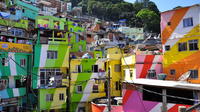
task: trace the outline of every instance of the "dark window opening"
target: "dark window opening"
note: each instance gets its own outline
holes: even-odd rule
[[[178,51],[187,51],[187,42],[183,42],[185,43],[179,43],[178,46]]]
[[[173,75],[177,74],[176,73],[176,70],[172,69],[171,71],[170,69],[170,74]]]
[[[187,18],[183,19],[183,27],[188,27],[193,26],[193,18]]]
[[[167,25],[170,26],[171,24],[171,22],[167,22]]]
[[[198,70],[190,70],[190,79],[198,79]]]
[[[98,65],[92,65],[92,71],[95,73],[99,72],[98,71]]]
[[[98,89],[98,85],[94,84],[96,85],[93,85],[93,93],[98,93],[99,92]]]
[[[188,41],[189,45],[189,49],[190,51],[194,50],[198,50],[199,49],[198,46],[198,40],[190,40]]]
[[[151,78],[156,78],[156,71],[154,70],[148,70],[147,78],[153,79]]]
[[[166,45],[165,48],[166,51],[169,51],[170,49],[170,45]]]

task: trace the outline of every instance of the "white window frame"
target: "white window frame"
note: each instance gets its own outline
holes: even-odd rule
[[[50,69],[40,69],[40,85],[45,85],[43,86],[48,85],[48,81],[49,77],[56,76],[58,73],[61,74],[61,70],[58,68],[52,69],[54,68]],[[41,72],[44,72],[44,78],[41,77]],[[41,84],[41,81],[44,81],[44,84]],[[50,73],[50,74],[49,75],[49,73]]]
[[[196,39],[194,40],[189,40],[188,43],[190,52],[191,51],[199,50],[198,45],[198,40]],[[197,44],[197,49],[194,49],[195,48],[195,44]],[[191,49],[190,46],[191,44],[193,47],[193,49]]]

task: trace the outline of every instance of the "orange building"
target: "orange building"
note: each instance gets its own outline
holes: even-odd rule
[[[193,83],[200,83],[200,50],[199,52],[200,43],[199,45],[200,39],[200,9],[200,5],[192,5],[194,6],[185,7],[172,10],[161,13],[161,33],[163,49],[164,56],[163,67],[163,72],[167,74],[167,80],[176,80],[187,81]]]

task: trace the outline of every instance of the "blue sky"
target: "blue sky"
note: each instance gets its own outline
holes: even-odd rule
[[[200,4],[200,0],[150,0],[153,1],[155,4],[156,2],[156,4],[158,8],[161,12],[165,11],[170,10],[177,6],[188,6],[196,4]],[[125,0],[125,1],[129,2],[133,2],[136,0]]]

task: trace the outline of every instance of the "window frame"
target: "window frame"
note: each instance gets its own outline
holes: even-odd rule
[[[194,69],[192,70],[188,70],[190,71],[190,75],[189,78],[193,80],[195,80],[199,79],[198,72],[199,72],[198,69]],[[196,71],[197,74],[195,74]],[[195,77],[195,75],[196,75],[196,76]]]
[[[170,75],[175,75],[176,74],[176,70],[174,69],[170,69]]]
[[[92,72],[94,73],[98,73],[99,72],[98,68],[99,70],[99,66],[97,65],[92,65]],[[93,68],[97,67],[97,69],[95,69]]]
[[[99,93],[99,85],[98,84],[94,84],[92,88],[92,93]]]
[[[78,85],[76,86],[76,91],[77,93],[83,93],[83,88],[82,85]],[[79,90],[81,88],[81,90]],[[81,87],[79,88],[79,87]]]
[[[60,93],[59,95],[59,99],[60,101],[64,101],[65,100],[64,95],[65,97],[64,93]]]
[[[184,18],[183,21],[183,27],[185,28],[190,27],[194,25],[193,21],[193,17],[187,17],[189,18]]]
[[[121,65],[119,64],[115,64],[114,67],[114,72],[121,72]],[[119,68],[120,69],[117,68],[118,66]]]
[[[199,50],[199,48],[198,48],[198,39],[190,40],[188,41],[189,51],[196,51],[196,50]],[[192,45],[192,48],[191,48],[191,45]],[[192,49],[193,48],[193,49]]]
[[[179,52],[186,51],[188,50],[187,43],[188,42],[180,42],[182,43],[178,43],[178,50]]]
[[[58,59],[58,51],[48,50],[47,53],[47,59]]]
[[[49,102],[53,101],[53,94],[46,94],[46,102]]]
[[[8,61],[9,63],[8,58],[1,58],[1,62],[2,66],[8,66]]]
[[[156,77],[156,70],[154,69],[149,69],[147,72],[147,78],[151,79],[155,79]],[[154,73],[151,73],[152,72]],[[152,78],[152,76],[153,76],[153,77]]]
[[[25,67],[26,65],[26,59],[20,59],[20,65],[21,67]]]

